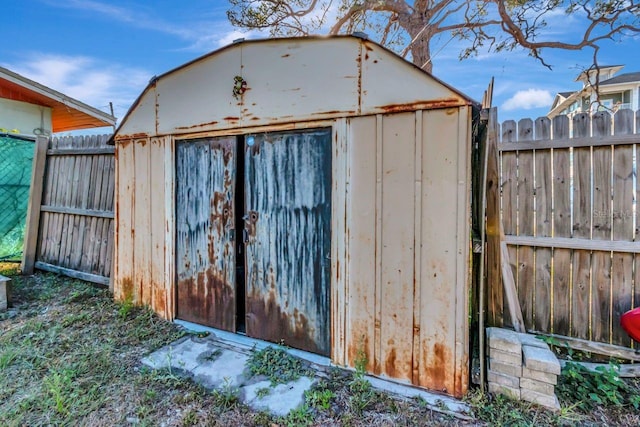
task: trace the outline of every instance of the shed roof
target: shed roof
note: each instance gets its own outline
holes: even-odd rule
[[[52,122],[53,132],[58,132],[97,127],[114,126],[116,122],[115,117],[43,85],[0,66],[0,98],[9,99],[52,108]]]
[[[115,140],[148,136],[171,135],[342,117],[469,105],[475,101],[378,44],[356,36],[285,38],[240,41],[196,59],[153,79],[132,106],[116,131]],[[233,88],[236,77],[241,77],[246,85],[244,93],[234,97]]]

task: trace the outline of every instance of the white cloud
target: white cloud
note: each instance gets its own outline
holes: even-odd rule
[[[519,109],[530,109],[550,106],[553,100],[553,97],[549,91],[540,89],[527,89],[518,91],[501,105],[503,110],[508,111]]]
[[[131,104],[146,85],[152,73],[145,70],[123,66],[85,56],[71,56],[35,53],[27,55],[21,62],[9,64],[2,64],[9,69],[28,78],[101,110],[109,112],[109,102],[113,103],[115,115],[118,119],[122,118]]]

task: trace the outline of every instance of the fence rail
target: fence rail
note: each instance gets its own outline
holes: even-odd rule
[[[44,159],[42,169],[34,172],[30,212],[32,225],[28,232],[33,242],[25,248],[23,270],[35,268],[56,272],[98,283],[108,284],[111,270],[114,239],[113,202],[114,198],[115,170],[114,147],[107,145],[108,135],[56,138],[43,143],[47,146],[41,147],[40,154]]]
[[[637,176],[640,141],[640,113],[620,109],[613,117],[606,111],[591,115],[584,113],[574,116],[571,123],[565,115],[550,120],[545,117],[534,120],[506,121],[501,125],[500,158],[501,212],[510,261],[527,330],[631,347],[633,343],[619,325],[620,315],[632,308],[640,305],[640,213],[636,201],[640,193],[640,183]],[[495,325],[511,325],[503,292],[489,292],[488,321]]]

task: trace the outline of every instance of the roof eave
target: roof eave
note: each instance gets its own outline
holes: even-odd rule
[[[115,126],[116,122],[115,116],[102,111],[64,94],[20,75],[0,66],[0,77],[35,93],[49,98],[53,101],[62,104],[68,108],[72,108],[78,111],[102,122],[104,126]],[[88,126],[91,127],[99,127],[97,126]]]

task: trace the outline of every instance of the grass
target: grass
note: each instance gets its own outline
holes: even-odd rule
[[[640,425],[640,416],[631,405],[616,407],[597,405],[586,411],[574,402],[563,402],[562,412],[553,413],[536,406],[474,391],[468,393],[467,400],[472,408],[472,420],[462,420],[436,411],[420,399],[408,400],[397,399],[372,388],[363,375],[366,358],[360,357],[356,373],[333,368],[306,393],[305,404],[282,419],[251,410],[240,402],[237,389],[230,386],[212,392],[170,370],[150,370],[139,363],[144,355],[184,335],[180,328],[129,302],[122,304],[115,303],[107,291],[83,282],[48,274],[20,277],[15,264],[0,263],[0,274],[13,277],[14,307],[0,315],[0,426],[77,425],[103,426],[124,425],[149,426],[274,426],[335,425],[354,426],[489,425],[537,426],[542,425]],[[262,375],[295,377],[305,373],[307,368],[297,360],[283,356],[276,346],[259,354],[253,362]],[[637,384],[631,383],[623,392],[640,394]],[[269,388],[260,392],[268,396]]]

